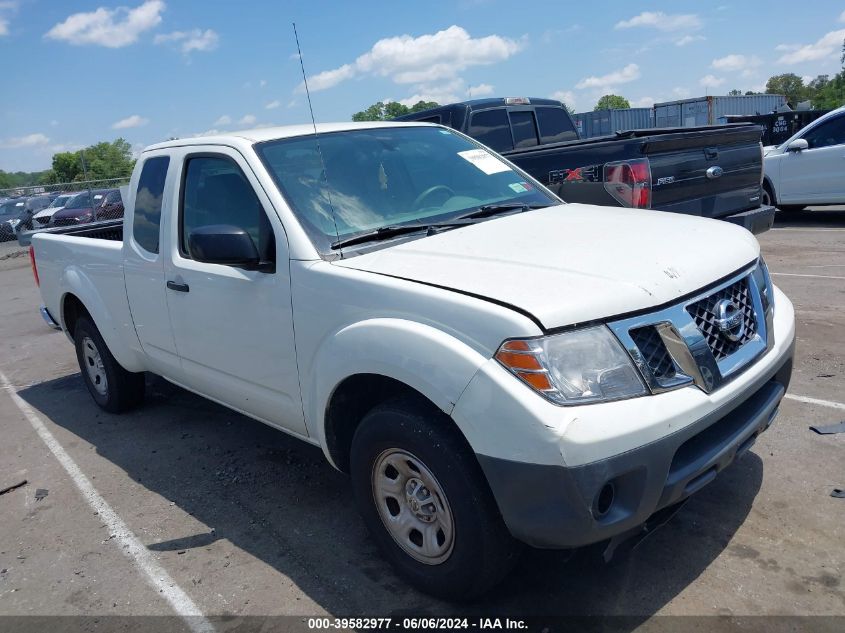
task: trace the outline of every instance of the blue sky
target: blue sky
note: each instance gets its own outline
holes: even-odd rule
[[[383,2],[136,0],[112,3],[105,0],[0,0],[0,65],[4,97],[0,106],[0,169],[11,171],[49,168],[52,153],[122,136],[137,149],[169,137],[309,121],[290,22],[297,22],[318,121],[348,120],[351,114],[378,100],[414,101],[420,98],[447,101],[489,95],[553,96],[567,101],[579,111],[592,109],[599,95],[612,91],[625,96],[635,105],[724,92],[734,88],[760,90],[769,76],[788,71],[807,77],[836,72],[845,30],[845,2],[777,0],[713,3],[600,1],[596,2],[461,0],[443,3]]]

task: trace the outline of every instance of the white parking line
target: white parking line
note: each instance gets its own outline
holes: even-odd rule
[[[805,274],[789,273],[771,272],[770,274],[774,276],[804,277],[805,278],[817,278],[828,279],[845,280],[845,276],[831,276],[821,275]]]
[[[808,404],[813,404],[841,410],[845,410],[845,404],[837,402],[790,394],[786,394],[784,398]]]
[[[76,463],[47,428],[33,409],[18,394],[6,376],[0,371],[0,383],[12,400],[68,474],[77,488],[89,505],[98,515],[99,520],[105,523],[119,548],[144,576],[146,580],[170,605],[176,613],[184,619],[189,629],[195,633],[214,633],[215,630],[210,621],[205,618],[199,608],[158,563],[149,551],[131,531],[125,523],[97,491]]]
[[[776,227],[769,230],[774,231],[790,231],[813,232],[822,232],[826,233],[831,232],[838,232],[845,231],[845,229],[837,228],[822,228],[818,229],[814,228],[788,227]]]

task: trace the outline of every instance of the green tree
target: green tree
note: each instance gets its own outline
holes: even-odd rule
[[[439,106],[437,102],[420,100],[411,107],[406,106],[398,102],[392,101],[385,103],[380,101],[370,106],[364,110],[352,114],[352,121],[375,121],[390,120],[400,116],[425,110]]]
[[[126,140],[119,138],[112,142],[102,142],[95,144],[76,152],[63,152],[53,155],[51,182],[60,183],[86,180],[86,173],[89,180],[110,179],[128,177],[131,173],[135,162],[132,157],[131,146]],[[85,163],[85,171],[82,164],[83,155]]]
[[[807,99],[809,93],[807,88],[800,77],[793,73],[786,73],[771,77],[766,84],[766,93],[771,94],[780,94],[785,96],[788,103],[794,107],[799,102]]]
[[[730,96],[739,96],[743,94],[741,90],[737,89],[733,89],[728,92],[729,97]]]
[[[845,40],[843,40],[843,50],[841,58],[842,67],[839,73],[838,73],[831,78],[829,75],[819,75],[808,84],[808,88],[814,109],[833,109],[845,104]]]
[[[621,109],[627,109],[631,107],[629,101],[625,98],[618,95],[609,94],[601,97],[595,105],[594,110]]]

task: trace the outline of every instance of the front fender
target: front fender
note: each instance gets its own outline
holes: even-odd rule
[[[418,391],[444,412],[450,414],[463,390],[487,358],[455,338],[433,327],[409,320],[386,318],[380,318],[359,322],[345,327],[325,339],[316,352],[307,379],[303,384],[306,419],[310,434],[318,440],[328,459],[332,461],[327,449],[325,429],[325,415],[329,401],[338,385],[346,378],[360,374],[375,374],[392,378]]]
[[[91,316],[110,351],[121,366],[128,371],[138,372],[146,369],[129,310],[122,269],[98,270],[96,284],[82,267],[71,264],[64,269],[61,278],[61,326],[70,339],[67,327],[65,311],[67,297],[72,294],[78,298]]]

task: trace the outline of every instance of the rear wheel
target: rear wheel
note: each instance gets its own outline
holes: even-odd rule
[[[109,350],[97,328],[88,316],[82,316],[77,321],[74,328],[74,335],[77,357],[83,379],[91,396],[100,407],[111,413],[119,413],[135,407],[143,401],[145,386],[144,374],[129,372],[118,363]]]
[[[365,523],[384,555],[410,584],[427,593],[452,600],[467,599],[480,595],[502,580],[517,561],[520,547],[507,531],[480,467],[451,420],[430,404],[415,399],[403,398],[381,404],[367,414],[357,429],[351,446],[350,467],[354,497]]]
[[[762,192],[761,203],[765,206],[774,206],[775,200],[773,192],[771,187],[768,182],[764,182]]]

